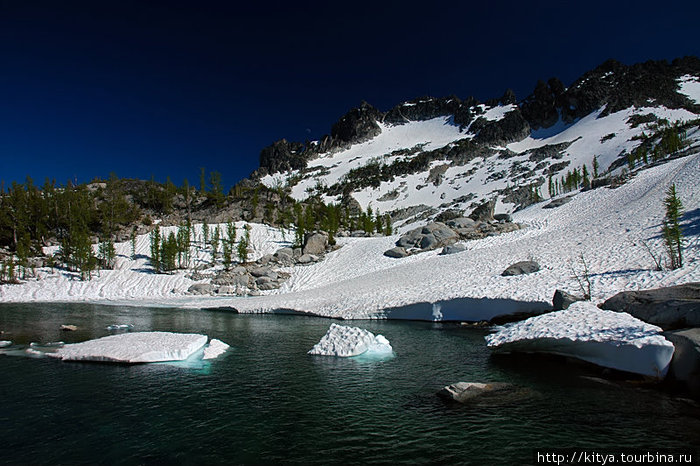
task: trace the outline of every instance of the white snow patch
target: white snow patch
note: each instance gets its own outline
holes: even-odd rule
[[[135,332],[109,336],[79,343],[66,345],[46,355],[64,360],[77,361],[91,361],[125,363],[144,363],[185,360],[204,346],[207,342],[207,336],[198,334],[186,334],[166,332]]]
[[[700,78],[695,76],[689,75],[684,75],[678,79],[679,87],[679,93],[680,93],[686,96],[691,100],[700,105]]]
[[[343,326],[333,323],[325,335],[307,354],[318,355],[349,357],[361,355],[366,353],[379,354],[392,354],[392,348],[388,340],[380,334],[376,336],[367,330],[356,327]]]
[[[503,327],[496,333],[486,337],[487,345],[493,349],[506,352],[515,351],[552,353],[573,357],[602,366],[649,376],[661,377],[665,375],[674,351],[674,346],[662,336],[660,328],[643,322],[626,313],[602,310],[589,302],[578,302],[571,305],[569,309],[542,315]]]
[[[209,343],[204,349],[203,359],[206,360],[210,359],[214,359],[226,352],[226,351],[230,346],[220,340],[216,339],[212,339]]]

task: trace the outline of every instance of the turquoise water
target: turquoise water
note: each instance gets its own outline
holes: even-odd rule
[[[26,346],[32,341],[80,341],[109,334],[106,325],[132,322],[135,331],[154,330],[203,333],[231,344],[233,348],[223,357],[203,366],[188,367],[160,364],[133,366],[67,362],[0,355],[0,464],[206,464],[267,463],[306,464],[395,463],[532,464],[534,448],[618,448],[623,447],[668,448],[698,447],[700,421],[697,408],[655,390],[606,384],[584,377],[592,375],[587,367],[540,359],[492,358],[482,342],[486,331],[453,325],[395,321],[365,321],[353,323],[388,337],[397,355],[390,360],[376,361],[309,356],[305,353],[323,336],[332,321],[318,318],[273,315],[251,316],[217,312],[79,305],[32,304],[28,305],[0,305],[0,337]],[[442,386],[459,381],[506,381],[523,387],[515,396],[489,399],[466,406],[445,403],[434,395]],[[81,328],[76,332],[60,332],[60,324],[74,324]]]

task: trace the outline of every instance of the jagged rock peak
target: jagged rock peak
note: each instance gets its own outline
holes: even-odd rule
[[[357,143],[371,138],[379,134],[381,130],[378,123],[382,118],[382,113],[377,109],[368,103],[363,101],[360,106],[351,110],[332,126],[331,133],[331,138],[347,143]]]

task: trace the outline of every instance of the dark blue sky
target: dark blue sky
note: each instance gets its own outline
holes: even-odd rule
[[[535,2],[354,2],[251,2],[259,5],[239,6],[238,2],[68,1],[0,0],[0,179],[23,181],[28,174],[39,184],[48,176],[61,183],[74,178],[81,182],[116,172],[119,176],[165,180],[168,175],[179,185],[185,177],[197,185],[200,167],[221,172],[227,187],[256,169],[260,149],[277,139],[306,140],[328,133],[333,122],[363,99],[384,111],[403,100],[425,95],[473,95],[483,100],[499,96],[510,86],[521,99],[531,92],[537,80],[557,76],[567,85],[581,74],[611,57],[627,63],[700,54],[696,23],[700,9],[696,1],[676,2]]]

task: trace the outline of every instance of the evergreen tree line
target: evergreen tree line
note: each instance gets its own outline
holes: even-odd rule
[[[640,137],[642,144],[628,154],[627,157],[628,168],[631,170],[637,167],[660,161],[687,146],[687,130],[688,124],[677,122],[671,126],[665,119],[659,125],[659,129],[651,135],[647,135],[644,131]]]

